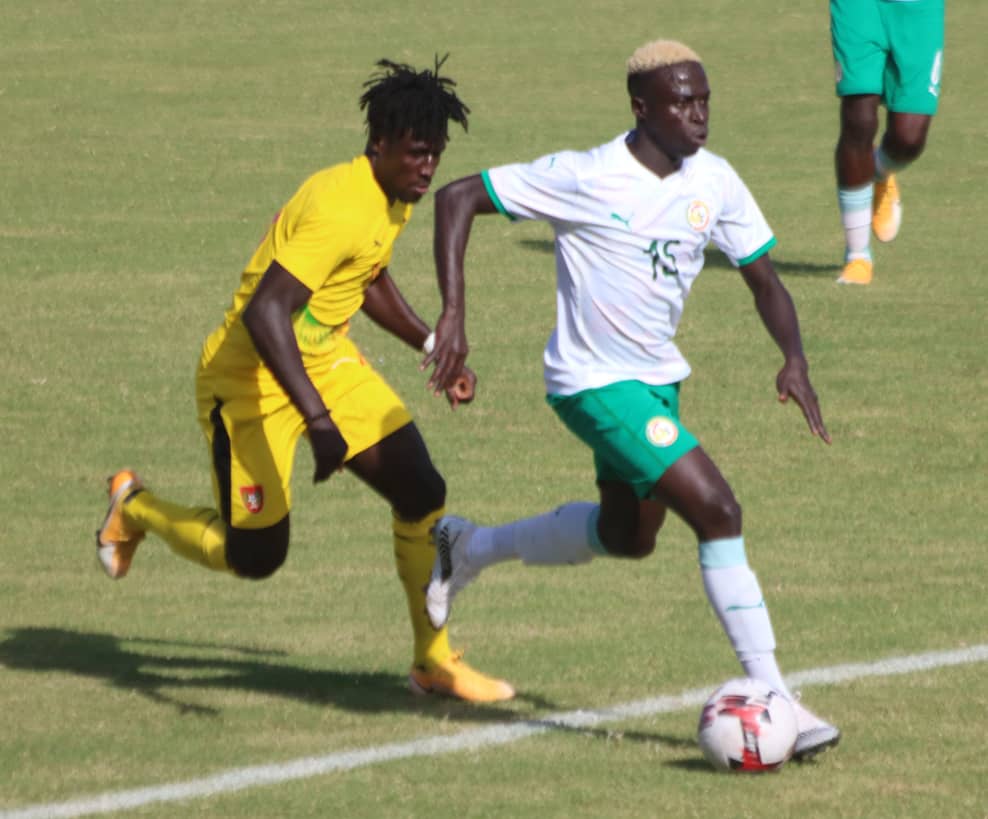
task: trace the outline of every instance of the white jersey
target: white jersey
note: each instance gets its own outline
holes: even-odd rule
[[[567,151],[543,157],[529,164],[514,164],[489,169],[481,175],[496,207],[511,219],[547,220],[554,229],[557,278],[557,324],[544,351],[544,374],[547,393],[566,395],[624,380],[638,380],[655,385],[675,383],[687,377],[691,369],[673,341],[689,290],[703,267],[705,246],[712,240],[736,266],[752,262],[775,244],[774,236],[748,189],[727,161],[703,149],[684,160],[679,171],[660,179],[631,155],[625,133],[612,141],[588,151]]]

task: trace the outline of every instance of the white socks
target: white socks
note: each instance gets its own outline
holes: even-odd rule
[[[791,694],[785,684],[775,658],[775,641],[772,626],[757,577],[748,565],[742,537],[704,541],[699,544],[700,567],[705,591],[747,676],[765,681],[789,698]],[[569,503],[545,514],[495,527],[477,527],[467,546],[466,555],[468,566],[477,571],[499,562],[520,559],[527,565],[573,565],[589,562],[595,554],[606,554],[595,531],[600,506],[590,503]]]
[[[596,553],[603,553],[596,531],[596,524],[599,513],[599,504],[578,502],[563,505],[548,513],[496,527],[477,527],[467,547],[467,562],[478,570],[496,563],[520,558],[526,565],[573,565],[589,562]]]
[[[845,234],[846,243],[845,262],[861,258],[871,260],[870,243],[873,197],[874,193],[873,184],[857,188],[838,188],[838,199],[841,221]]]
[[[791,695],[783,680],[774,655],[775,641],[770,619],[757,578],[748,566],[742,537],[703,542],[699,544],[701,572],[707,596],[723,627],[747,676],[765,681],[791,699]]]

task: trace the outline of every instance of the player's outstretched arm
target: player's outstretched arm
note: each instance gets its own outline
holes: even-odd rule
[[[785,403],[791,397],[801,409],[811,432],[829,444],[831,439],[824,424],[817,396],[808,377],[808,365],[803,351],[798,319],[792,299],[780,280],[768,255],[764,255],[739,269],[753,295],[758,312],[766,328],[783,353],[785,361],[776,379],[779,401]]]
[[[464,264],[467,242],[474,217],[478,214],[495,213],[496,209],[487,192],[481,176],[475,175],[455,180],[438,191],[435,198],[435,218],[434,251],[438,282],[443,308],[436,326],[435,346],[425,359],[424,366],[435,365],[430,385],[434,389],[448,389],[458,380],[468,353],[465,329]]]

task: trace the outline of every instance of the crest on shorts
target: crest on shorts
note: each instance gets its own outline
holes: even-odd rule
[[[647,423],[645,431],[647,439],[656,447],[666,447],[671,445],[678,439],[679,431],[678,427],[670,418],[663,416],[658,416],[653,418]]]
[[[240,486],[240,494],[244,505],[248,512],[252,514],[257,514],[261,512],[264,502],[264,491],[262,485]]]
[[[690,226],[696,231],[702,231],[710,224],[710,209],[708,205],[701,200],[693,200],[690,204],[687,211],[687,220]]]

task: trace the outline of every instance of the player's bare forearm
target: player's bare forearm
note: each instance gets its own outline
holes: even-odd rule
[[[385,268],[365,291],[362,311],[379,326],[417,350],[421,350],[430,330],[428,326],[405,300],[396,283]]]
[[[803,353],[798,319],[793,301],[778,277],[768,255],[765,254],[750,264],[741,268],[741,273],[753,295],[757,311],[765,327],[787,360],[803,358]]]
[[[434,254],[440,291],[444,312],[462,311],[464,294],[464,262],[467,244],[474,217],[478,214],[494,213],[496,209],[487,192],[481,176],[475,175],[459,179],[446,185],[437,192],[435,199],[435,213]]]
[[[817,396],[809,379],[808,366],[803,350],[797,313],[791,297],[779,279],[767,255],[741,268],[741,272],[754,297],[755,304],[764,325],[784,355],[785,361],[776,378],[776,385],[780,402],[786,403],[792,397],[803,412],[811,433],[830,443],[831,439],[824,425]]]
[[[465,333],[464,260],[471,227],[475,214],[492,213],[496,211],[479,174],[457,180],[445,186],[437,192],[435,199],[434,255],[438,282],[443,308],[436,326],[436,342],[433,351],[425,358],[424,366],[435,365],[429,384],[437,392],[450,389],[460,377],[469,350]]]

